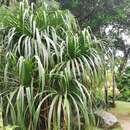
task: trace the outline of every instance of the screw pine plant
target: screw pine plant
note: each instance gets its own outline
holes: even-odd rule
[[[61,10],[45,3],[43,5],[39,6],[33,4],[29,5],[27,1],[23,1],[7,8],[3,6],[0,9],[0,24],[2,28],[3,40],[2,46],[5,51],[7,63],[5,67],[4,77],[8,87],[12,87],[10,83],[12,78],[17,82],[13,84],[13,89],[4,96],[2,97],[7,101],[4,117],[8,124],[17,125],[19,130],[39,130],[43,129],[52,130],[58,130],[62,129],[67,130],[77,130],[88,129],[94,120],[93,110],[95,109],[94,100],[94,93],[99,86],[96,86],[104,79],[103,66],[104,59],[101,55],[104,50],[102,48],[102,41],[95,38],[88,27],[88,29],[81,30],[72,14],[68,11]]]

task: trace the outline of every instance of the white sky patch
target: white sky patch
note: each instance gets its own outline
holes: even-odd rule
[[[122,29],[121,29],[120,36],[123,40],[125,44],[125,45],[130,45],[130,34],[128,33],[128,31],[124,32],[122,31]],[[116,29],[113,29],[113,25],[108,25],[108,27],[105,30],[106,35],[110,35],[111,31],[114,31],[116,34],[117,30]],[[124,56],[124,53],[122,51],[118,50],[116,51],[116,56],[121,56],[122,57]],[[129,64],[130,64],[130,61],[129,61]],[[113,30],[112,29],[113,29]]]
[[[126,45],[128,45],[126,44],[130,45],[130,35],[127,33],[128,34],[122,33],[122,39],[124,40]]]
[[[118,50],[117,49],[116,54],[117,58],[118,56],[123,57],[124,55],[124,53],[122,51]]]
[[[105,30],[106,35],[109,35],[110,31],[114,28],[113,27],[112,25],[108,25],[108,26]]]
[[[124,32],[121,32],[120,34],[120,38],[121,36],[124,41],[126,45],[127,43],[129,46],[130,42],[130,36],[128,32],[128,31]],[[109,35],[110,34],[112,29],[113,29],[113,25],[108,25],[108,26],[105,30],[106,35]],[[112,30],[116,33],[118,31],[114,30]],[[122,30],[121,28],[120,30]]]

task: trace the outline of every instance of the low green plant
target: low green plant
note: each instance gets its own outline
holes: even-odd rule
[[[120,89],[120,95],[116,98],[119,100],[126,101],[130,102],[130,67],[129,66],[127,67],[126,68],[124,72],[121,76],[117,76],[119,75],[117,73],[116,80],[118,86],[119,91]]]

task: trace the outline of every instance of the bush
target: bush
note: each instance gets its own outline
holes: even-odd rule
[[[95,121],[94,118],[93,112],[96,108],[94,102],[95,101],[94,97],[97,87],[103,87],[99,84],[104,81],[104,60],[102,54],[104,50],[102,48],[102,41],[97,39],[93,36],[88,28],[81,31],[73,15],[67,10],[63,11],[57,8],[53,8],[49,5],[45,3],[42,6],[30,5],[25,1],[10,7],[0,7],[0,24],[2,28],[3,40],[2,47],[3,51],[2,52],[5,56],[5,63],[4,80],[3,84],[9,88],[13,88],[5,95],[3,95],[5,105],[4,118],[7,123],[19,126],[18,130],[36,130],[45,129],[49,130],[54,129],[60,130],[62,128],[70,130],[71,129],[87,129]]]
[[[130,67],[129,66],[127,67],[126,68],[122,76],[119,77],[117,74],[116,80],[118,87],[119,91],[120,89],[120,94],[117,98],[118,100],[129,101],[130,101]]]

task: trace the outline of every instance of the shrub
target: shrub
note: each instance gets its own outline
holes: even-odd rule
[[[120,94],[117,98],[118,100],[129,101],[130,101],[130,67],[129,66],[127,67],[126,68],[123,74],[123,75],[120,76],[119,77],[117,73],[116,80],[118,87],[119,91],[120,89]]]
[[[81,31],[73,15],[68,11],[63,11],[57,8],[53,8],[44,3],[43,5],[36,7],[32,4],[31,6],[25,1],[7,8],[3,6],[0,9],[0,24],[2,28],[3,40],[2,48],[4,52],[6,64],[4,74],[4,84],[10,88],[14,88],[2,99],[6,100],[5,105],[6,107],[4,116],[6,123],[19,126],[18,130],[36,130],[45,129],[49,130],[54,129],[59,130],[62,128],[70,130],[71,129],[87,129],[94,121],[93,109],[96,109],[94,96],[97,89],[97,87],[102,87],[101,83],[104,79],[104,59],[101,55],[104,51],[102,47],[102,41],[97,39],[91,33],[89,28]]]

